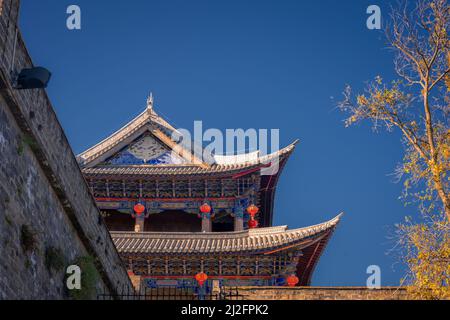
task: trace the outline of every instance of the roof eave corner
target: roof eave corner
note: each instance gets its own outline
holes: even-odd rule
[[[297,145],[300,141],[301,140],[297,139],[295,141],[283,148],[276,153],[278,157],[279,156],[288,159],[294,151]],[[275,153],[274,154],[271,155],[274,155]]]
[[[339,224],[342,219],[343,215],[344,217],[344,212],[340,212],[336,217],[329,221],[329,223],[333,224],[335,228],[338,224]]]
[[[289,156],[292,154],[296,147],[300,142],[300,141],[301,140],[297,139],[295,140],[289,145],[284,149],[288,152],[286,152],[288,155]]]

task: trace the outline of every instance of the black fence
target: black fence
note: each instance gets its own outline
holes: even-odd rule
[[[219,288],[219,290],[206,292],[206,290],[200,290],[196,288],[160,287],[162,288],[144,288],[137,292],[133,290],[122,290],[115,295],[103,292],[97,295],[97,300],[140,300],[144,301],[159,300],[206,300],[204,301],[213,300],[241,300],[244,298],[239,293],[238,288],[224,287]]]

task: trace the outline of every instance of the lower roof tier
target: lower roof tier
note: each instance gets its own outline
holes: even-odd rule
[[[299,279],[298,285],[306,286],[310,284],[313,272],[323,251],[333,232],[340,220],[341,214],[330,221],[309,227],[290,230],[285,226],[255,229],[237,232],[191,233],[145,232],[141,233],[125,232],[111,232],[112,238],[124,262],[134,274],[148,278],[169,279],[181,279],[187,276],[192,276],[199,272],[204,272],[217,279],[239,279],[243,278],[260,279],[279,279],[295,273]]]
[[[198,254],[221,253],[262,253],[267,254],[273,251],[279,251],[296,246],[305,248],[315,243],[333,231],[340,220],[341,214],[333,219],[327,222],[312,226],[298,229],[288,230],[286,226],[252,229],[236,232],[213,232],[209,233],[191,232],[176,232],[172,233],[166,232],[110,232],[119,253],[152,255],[171,254]]]

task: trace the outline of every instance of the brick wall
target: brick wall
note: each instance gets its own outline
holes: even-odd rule
[[[131,288],[131,283],[78,166],[77,162],[50,102],[44,90],[13,90],[13,80],[21,69],[33,65],[19,31],[16,29],[20,0],[5,0],[0,18],[0,258],[0,299],[54,299],[65,298],[64,287],[64,268],[54,270],[48,266],[48,253],[56,250],[67,265],[78,257],[91,256],[95,258],[95,266],[99,274],[96,286],[112,294],[119,290]],[[32,244],[24,245],[24,234],[32,235]]]
[[[368,289],[364,287],[296,287],[292,288],[286,287],[239,287],[238,291],[244,300],[407,300],[408,298],[405,288],[387,287],[379,289]]]

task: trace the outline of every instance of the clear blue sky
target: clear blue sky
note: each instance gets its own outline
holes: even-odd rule
[[[365,82],[380,74],[387,79],[392,79],[392,52],[387,49],[381,32],[366,29],[366,8],[372,4],[381,5],[383,16],[387,16],[389,1],[347,1],[180,1],[164,0],[152,1],[22,0],[21,29],[35,64],[47,67],[53,74],[48,92],[75,153],[79,153],[114,131],[143,110],[148,92],[154,92],[156,109],[177,127],[191,128],[194,120],[203,120],[204,126],[212,128],[280,128],[282,146],[298,138],[302,140],[287,165],[280,181],[275,203],[275,224],[287,224],[292,228],[318,223],[330,219],[343,210],[346,214],[325,252],[315,273],[312,285],[365,285],[367,265],[380,265],[382,272],[382,285],[398,285],[403,271],[396,256],[385,254],[394,244],[388,238],[395,223],[415,212],[413,207],[405,208],[398,198],[402,187],[391,174],[403,157],[399,133],[372,132],[369,124],[344,129],[344,115],[334,108],[346,83],[360,90]],[[69,31],[66,27],[66,7],[77,3],[82,9],[82,31]]]

